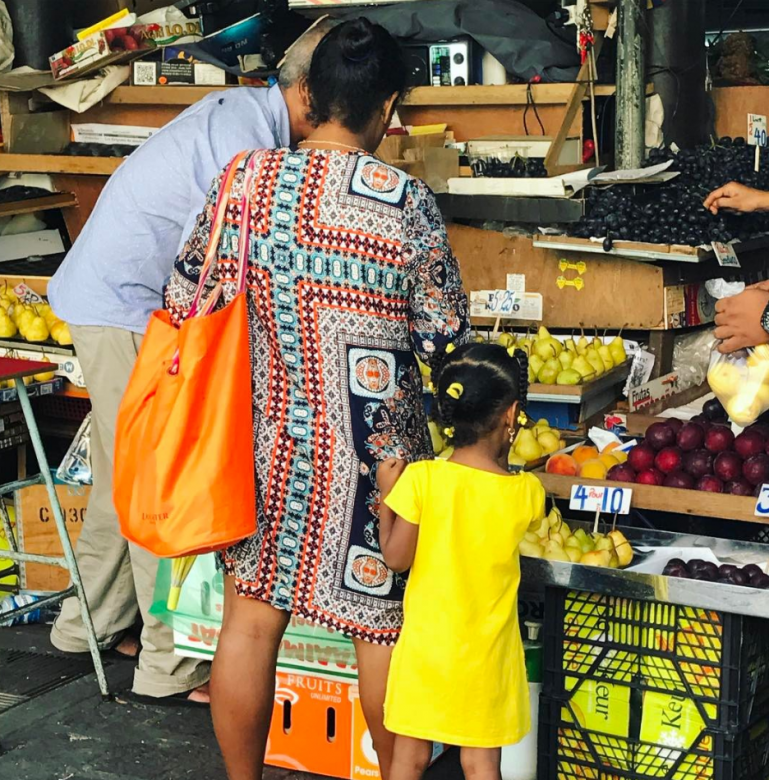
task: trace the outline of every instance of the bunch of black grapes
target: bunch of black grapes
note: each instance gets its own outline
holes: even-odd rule
[[[759,171],[755,171],[756,147],[748,145],[744,138],[725,137],[693,149],[674,151],[665,148],[652,150],[644,167],[657,165],[673,159],[670,170],[681,175],[668,183],[649,185],[621,185],[605,188],[591,188],[585,216],[572,227],[571,235],[583,238],[605,238],[604,247],[608,252],[614,240],[627,240],[660,244],[707,245],[714,241],[727,243],[735,239],[746,240],[769,232],[769,214],[737,215],[721,211],[716,217],[703,207],[703,202],[710,192],[732,181],[763,190],[769,190],[769,148],[761,148]]]
[[[492,158],[485,160],[477,160],[472,163],[473,175],[477,177],[504,178],[546,178],[548,175],[543,158],[524,158],[517,155],[509,162],[504,162],[497,158]]]

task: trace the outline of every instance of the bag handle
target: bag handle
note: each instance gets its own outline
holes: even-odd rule
[[[213,269],[215,262],[227,209],[229,205],[232,185],[238,170],[241,164],[249,152],[240,152],[230,163],[225,173],[219,192],[206,253],[200,274],[198,287],[189,311],[188,318],[199,316],[201,299],[205,291],[205,286]],[[215,291],[216,297],[217,301],[220,293]]]

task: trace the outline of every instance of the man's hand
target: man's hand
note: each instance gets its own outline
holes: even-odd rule
[[[720,352],[727,354],[745,348],[769,343],[769,334],[763,328],[761,324],[763,313],[769,301],[769,291],[751,288],[737,295],[717,301],[715,322],[717,327],[715,333],[716,338],[723,341],[718,348]]]
[[[377,483],[383,499],[387,496],[395,485],[405,469],[407,464],[406,461],[393,458],[389,458],[380,463],[377,470]]]
[[[749,212],[769,210],[769,193],[747,187],[738,183],[732,182],[712,192],[704,202],[704,206],[716,216],[721,209],[725,209],[738,212]]]

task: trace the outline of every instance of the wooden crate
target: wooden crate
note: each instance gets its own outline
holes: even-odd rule
[[[508,274],[523,274],[526,278],[526,290],[543,294],[543,321],[548,327],[573,329],[583,322],[586,328],[643,330],[679,328],[711,322],[714,315],[714,301],[705,295],[704,280],[723,276],[723,271],[716,262],[651,264],[613,256],[556,250],[534,246],[532,237],[525,236],[507,236],[500,232],[483,230],[451,224],[448,229],[453,250],[459,260],[464,287],[468,291],[506,289]],[[559,280],[572,281],[577,277],[582,279],[581,287],[559,284]]]
[[[21,547],[25,552],[46,555],[63,556],[63,550],[49,503],[48,495],[45,486],[37,485],[18,492],[16,496],[16,508],[17,526]],[[88,486],[79,487],[67,485],[57,485],[57,493],[61,504],[70,538],[74,546],[80,534],[85,517],[90,490]],[[69,583],[69,573],[60,567],[26,563],[21,566],[21,587],[32,590],[51,591],[63,590]]]

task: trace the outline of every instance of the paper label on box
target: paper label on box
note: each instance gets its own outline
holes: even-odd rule
[[[657,402],[673,395],[678,392],[679,386],[679,376],[675,371],[664,376],[635,388],[631,388],[628,400],[629,406],[631,412],[637,412]]]
[[[769,143],[767,136],[767,116],[748,113],[748,127],[747,138],[748,144],[756,146],[766,147]]]
[[[506,290],[513,292],[526,293],[525,274],[507,274],[506,279]]]
[[[470,312],[472,317],[481,317],[541,321],[543,309],[542,295],[538,293],[522,293],[506,290],[494,290],[490,291],[475,291],[470,293]]]
[[[627,686],[617,685],[600,680],[585,680],[573,694],[571,700],[579,726],[592,732],[626,738],[629,734],[630,722],[630,696],[631,688]]]
[[[115,144],[138,146],[157,132],[157,128],[134,126],[114,125],[94,123],[71,125],[73,142],[82,143]]]
[[[639,387],[647,383],[651,376],[656,359],[654,354],[645,350],[639,350],[633,357],[631,368],[623,393],[626,398],[632,389]]]

